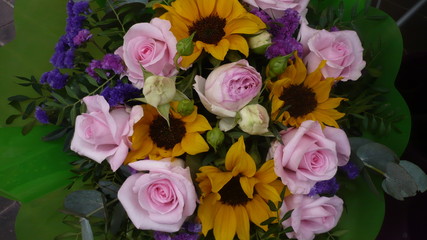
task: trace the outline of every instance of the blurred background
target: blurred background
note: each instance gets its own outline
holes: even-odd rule
[[[427,64],[427,0],[373,0],[372,4],[387,13],[397,22],[402,34],[404,46],[404,50],[402,62],[396,82],[396,86],[407,102],[411,112],[412,124],[411,137],[405,152],[401,158],[412,161],[427,172],[427,142],[423,136],[427,136],[427,110],[425,97],[427,88],[427,79],[425,71]],[[427,192],[403,201],[398,201],[386,196],[386,213],[382,228],[377,240],[419,240],[426,239],[425,227],[427,227]],[[14,225],[15,217],[19,210],[20,203],[0,197],[0,240],[15,240]],[[16,33],[13,18],[15,0],[0,0],[0,47],[13,40]]]

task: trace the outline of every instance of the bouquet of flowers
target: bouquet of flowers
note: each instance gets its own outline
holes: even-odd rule
[[[376,83],[384,66],[374,64],[379,53],[374,51],[381,42],[362,38],[364,26],[380,21],[382,17],[369,14],[369,1],[277,0],[110,0],[76,1],[68,0],[66,32],[59,40],[51,59],[52,69],[38,77],[20,77],[23,86],[31,86],[40,96],[36,98],[10,97],[11,106],[19,106],[26,101],[26,110],[7,119],[9,123],[19,116],[33,120],[23,127],[23,133],[27,134],[37,122],[56,125],[57,129],[46,136],[45,140],[64,139],[65,150],[80,156],[72,165],[73,177],[68,188],[77,188],[64,199],[64,212],[68,214],[68,222],[77,221],[82,229],[70,237],[117,239],[299,239],[338,239],[346,234],[345,229],[334,229],[346,213],[343,189],[361,177],[375,188],[370,175],[382,175],[382,187],[385,192],[400,200],[427,190],[427,175],[412,162],[400,160],[394,150],[374,140],[400,130],[395,126],[403,118],[382,98],[388,91]]]

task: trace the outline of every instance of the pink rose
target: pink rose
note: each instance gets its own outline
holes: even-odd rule
[[[175,159],[172,163],[170,157],[159,161],[155,160],[142,160],[128,164],[133,168],[143,172],[131,175],[126,180],[118,191],[118,198],[122,204],[132,222],[136,228],[146,230],[153,230],[167,232],[177,232],[187,217],[192,215],[196,207],[197,194],[191,179],[189,167],[184,168],[184,162],[180,159]]]
[[[242,59],[236,62],[222,65],[213,70],[206,79],[200,76],[196,76],[194,87],[200,98],[202,103],[209,112],[221,117],[235,117],[236,113],[252,100],[260,91],[262,84],[261,76],[254,67],[250,66],[247,60]]]
[[[309,120],[303,122],[299,128],[290,128],[280,133],[283,144],[277,141],[273,143],[270,152],[274,159],[275,166],[274,171],[293,194],[308,194],[310,190],[318,181],[329,180],[336,174],[337,166],[345,165],[348,161],[350,153],[350,147],[348,139],[345,133],[340,129],[334,129],[331,127],[327,127],[322,131],[321,125],[317,122]]]
[[[307,66],[308,72],[313,72],[318,67],[322,60],[326,60],[326,66],[320,70],[325,78],[330,77],[336,78],[339,77],[344,77],[341,81],[356,80],[361,76],[361,72],[367,63],[363,59],[363,48],[360,40],[356,32],[348,30],[342,31],[329,32],[325,30],[316,30],[309,27],[305,24],[301,24],[300,34],[301,42],[304,48],[304,61]]]
[[[174,58],[177,52],[176,47],[177,41],[171,30],[170,32],[171,25],[169,21],[157,18],[153,18],[150,23],[139,23],[132,26],[127,32],[124,37],[123,46],[117,49],[115,53],[121,56],[127,68],[127,72],[126,74],[131,82],[138,88],[143,88],[144,78],[141,66],[146,70],[156,75],[168,77],[175,75],[178,72],[174,62]]]
[[[273,0],[244,0],[244,3],[245,2],[252,6],[256,8],[259,8],[267,12],[271,17],[276,18],[283,16],[285,10],[289,8],[291,8],[299,12],[300,13],[305,10],[309,2],[309,0],[277,0],[271,1]]]
[[[99,95],[88,96],[83,99],[88,111],[76,117],[75,130],[71,145],[71,149],[77,153],[92,159],[99,163],[107,159],[113,171],[116,171],[122,164],[128,153],[128,150],[131,145],[128,137],[133,134],[133,124],[137,122],[143,115],[142,108],[138,106],[133,107],[130,113],[123,107],[111,109],[104,97]]]
[[[330,197],[332,198],[318,196],[310,197],[306,195],[291,195],[286,197],[285,198],[281,210],[281,216],[283,217],[285,213],[293,209],[293,211],[290,218],[284,221],[282,224],[284,228],[292,226],[294,231],[286,234],[290,238],[295,238],[299,240],[313,240],[316,234],[328,232],[336,226],[341,216],[343,209],[343,200],[336,196]]]

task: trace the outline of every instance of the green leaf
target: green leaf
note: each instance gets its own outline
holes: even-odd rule
[[[127,219],[127,214],[121,203],[119,203],[121,202],[117,203],[113,210],[113,212],[111,217],[110,228],[110,232],[114,235],[115,235],[120,232],[120,229],[122,225]]]
[[[281,223],[286,220],[290,218],[292,214],[293,210],[293,209],[285,213],[285,215],[280,219],[280,223]]]
[[[64,209],[78,216],[83,217],[90,215],[95,217],[104,218],[104,199],[101,193],[95,190],[79,190],[73,192],[66,196],[64,203]]]
[[[83,240],[92,240],[94,239],[92,230],[89,220],[85,218],[80,218],[81,229],[82,239]]]
[[[52,97],[53,97],[61,103],[65,105],[67,105],[71,103],[72,103],[72,102],[65,100],[65,98],[60,95],[59,94],[55,92],[51,92]]]
[[[260,225],[268,225],[272,223],[272,222],[276,220],[276,217],[271,217],[266,220],[260,223]]]
[[[89,92],[88,88],[84,85],[82,84],[78,84],[78,86],[79,86],[81,91],[86,94],[90,93]]]
[[[79,100],[79,97],[76,95],[75,91],[72,90],[69,86],[65,86],[66,91],[69,97],[70,96],[72,98]]]
[[[109,181],[102,180],[98,182],[98,184],[100,187],[102,192],[107,196],[113,199],[116,198],[117,198],[117,194],[120,187],[119,185],[113,182]]]
[[[75,125],[75,121],[77,114],[77,112],[76,105],[73,105],[70,111],[70,118],[71,126],[74,126]]]
[[[410,174],[401,166],[393,162],[389,162],[387,165],[386,174],[386,179],[382,183],[383,190],[388,194],[398,200],[404,200],[404,198],[414,196],[416,193],[418,188],[416,183]]]
[[[13,123],[13,121],[17,118],[21,116],[22,115],[16,114],[15,115],[11,115],[7,118],[5,122],[7,123],[5,124],[9,124]]]
[[[418,191],[423,192],[427,190],[427,176],[421,168],[413,163],[409,161],[401,160],[399,163],[412,177],[416,183],[418,187]]]
[[[158,111],[161,116],[166,120],[168,125],[170,124],[169,119],[169,115],[170,105],[169,103],[165,103],[167,104],[159,105],[157,108]]]
[[[22,116],[22,119],[26,119],[33,114],[33,113],[35,109],[36,105],[35,101],[33,101],[29,103],[26,108]]]
[[[62,137],[66,134],[69,129],[67,128],[60,128],[53,131],[42,137],[42,140],[45,141],[50,141],[58,139]]]
[[[32,130],[35,125],[37,121],[35,119],[31,121],[23,126],[21,134],[22,133],[24,135],[26,135]]]
[[[88,75],[85,75],[85,77],[91,85],[96,86],[94,87],[98,87],[99,85],[97,81],[95,81],[97,80]]]
[[[384,145],[379,143],[371,142],[373,143],[368,143],[361,146],[356,150],[356,154],[365,164],[375,168],[385,173],[389,162],[397,163],[399,160],[398,156],[391,149]]]
[[[10,101],[15,101],[19,102],[24,101],[30,99],[28,96],[20,95],[14,95],[16,96],[12,96],[7,99]]]
[[[267,203],[268,205],[270,210],[274,212],[278,211],[276,204],[272,201],[270,200],[269,199]]]
[[[99,69],[95,68],[94,70],[98,75],[100,77],[103,79],[108,79],[108,78],[105,72],[104,71],[104,70]]]

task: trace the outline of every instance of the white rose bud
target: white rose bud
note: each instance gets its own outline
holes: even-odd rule
[[[252,135],[261,135],[268,132],[269,117],[266,109],[262,105],[258,104],[251,104],[253,105],[248,105],[243,108],[239,113],[241,118],[238,121],[239,127],[245,132]]]
[[[146,99],[147,103],[155,107],[168,103],[174,98],[176,91],[175,78],[171,78],[160,76],[153,75],[145,79],[145,81],[143,89],[143,93]]]
[[[256,35],[249,38],[248,41],[249,46],[255,53],[260,54],[264,54],[268,46],[269,47],[270,46],[272,42],[271,39],[271,34],[266,31],[262,31],[262,32]]]

